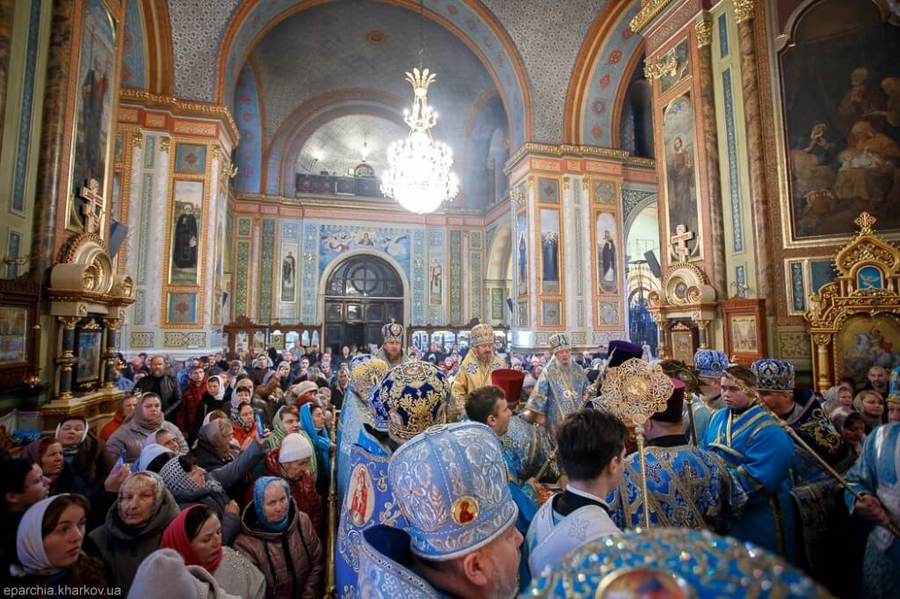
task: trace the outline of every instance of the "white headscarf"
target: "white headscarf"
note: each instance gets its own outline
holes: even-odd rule
[[[61,494],[48,497],[32,505],[24,514],[19,524],[16,539],[18,561],[22,565],[14,564],[10,567],[10,571],[15,577],[36,576],[49,576],[60,572],[62,568],[57,568],[51,564],[44,548],[42,530],[44,516],[51,503],[58,498],[69,494]]]

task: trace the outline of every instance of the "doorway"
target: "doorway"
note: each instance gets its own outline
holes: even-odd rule
[[[342,346],[356,346],[364,351],[369,344],[380,345],[382,340],[381,331],[383,325],[392,320],[403,324],[404,303],[403,284],[397,271],[385,260],[373,255],[357,255],[347,259],[332,272],[326,284],[324,303],[325,322],[324,339],[335,355],[339,355]]]

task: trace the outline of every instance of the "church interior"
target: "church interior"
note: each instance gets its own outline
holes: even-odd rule
[[[565,334],[574,353],[601,354],[617,339],[638,344],[652,359],[673,359],[693,368],[697,350],[717,349],[739,366],[774,357],[792,364],[798,385],[823,393],[848,376],[863,386],[871,366],[900,367],[900,6],[895,0],[197,0],[0,0],[0,183],[8,208],[0,225],[0,425],[0,443],[8,453],[22,449],[17,430],[53,432],[68,415],[83,415],[92,430],[111,420],[124,394],[117,382],[133,357],[162,355],[176,372],[190,359],[218,354],[250,365],[254,355],[315,346],[332,353],[380,346],[386,323],[403,324],[403,351],[464,352],[478,323],[491,324],[497,348],[523,355],[550,353],[554,335]]]

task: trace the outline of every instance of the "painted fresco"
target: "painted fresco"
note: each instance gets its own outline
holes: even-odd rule
[[[171,236],[171,264],[169,282],[174,285],[198,285],[198,268],[202,236],[203,183],[198,181],[174,181],[174,200]]]
[[[619,288],[618,263],[618,252],[616,244],[617,232],[615,217],[612,213],[598,213],[596,219],[596,245],[599,294],[616,294]]]
[[[279,276],[280,284],[280,301],[290,303],[296,300],[298,268],[297,258],[299,257],[299,244],[295,243],[283,243],[281,252],[282,258]]]
[[[517,270],[517,291],[520,296],[528,293],[528,235],[526,212],[523,212],[517,216],[516,239]]]
[[[79,190],[91,179],[98,181],[100,193],[104,193],[106,181],[107,165],[112,136],[110,132],[115,89],[116,51],[115,28],[110,14],[100,0],[91,0],[84,10],[78,74],[77,103],[74,134],[75,138],[72,183],[73,192]],[[83,227],[82,200],[74,197],[69,214],[69,225]]]
[[[329,263],[345,252],[357,250],[366,250],[385,253],[396,261],[401,267],[408,277],[410,273],[410,232],[405,229],[378,228],[361,226],[350,226],[330,225],[320,227],[320,255],[319,266],[321,275]]]
[[[660,79],[660,93],[664,94],[676,85],[687,78],[690,74],[690,55],[688,43],[688,38],[685,38],[667,53],[657,59],[658,63],[670,57],[674,57],[676,66],[674,72],[664,74]]]
[[[541,293],[555,294],[560,292],[560,237],[559,214],[558,210],[540,210],[541,252]]]
[[[669,236],[677,234],[676,227],[683,224],[688,231],[694,233],[693,239],[686,242],[692,256],[698,252],[699,227],[698,222],[698,207],[695,171],[696,160],[693,105],[688,93],[671,102],[664,112],[663,127],[664,156],[666,167],[666,190]]]
[[[900,26],[882,20],[878,6],[874,2],[837,0],[823,0],[801,15],[793,32],[791,42],[779,56],[794,238],[853,234],[853,219],[864,210],[876,216],[884,230],[900,227],[900,139],[900,63],[895,59],[900,53]]]
[[[168,293],[167,318],[168,324],[194,324],[198,322],[197,303],[197,293]]]
[[[442,287],[443,283],[443,268],[440,261],[437,257],[432,257],[429,273],[429,305],[437,306],[442,304],[443,291]]]
[[[876,317],[856,316],[848,319],[838,334],[836,350],[840,376],[848,376],[853,378],[861,385],[866,384],[866,375],[869,368],[876,365],[881,366],[889,371],[900,364],[900,325],[897,320],[886,315],[881,315]]]

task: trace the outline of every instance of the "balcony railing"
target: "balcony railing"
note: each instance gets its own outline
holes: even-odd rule
[[[297,173],[296,178],[296,196],[300,197],[309,194],[319,194],[381,198],[380,181],[377,177],[358,177],[303,174]]]

